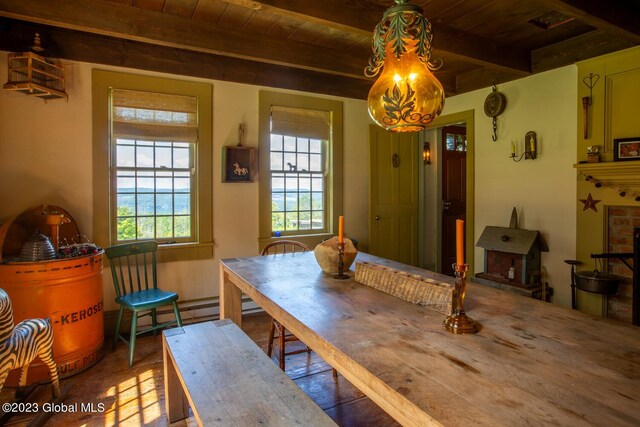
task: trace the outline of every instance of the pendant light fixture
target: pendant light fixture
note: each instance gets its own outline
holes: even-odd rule
[[[440,114],[444,106],[444,89],[432,72],[440,68],[443,62],[439,59],[431,61],[432,30],[430,22],[422,15],[422,8],[405,0],[395,0],[396,5],[389,7],[374,30],[372,41],[373,54],[370,58],[364,74],[368,77],[374,77],[380,74],[370,91],[368,97],[368,108],[370,116],[380,126],[392,132],[414,132],[422,130]]]

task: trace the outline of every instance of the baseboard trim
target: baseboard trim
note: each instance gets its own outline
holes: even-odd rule
[[[212,320],[217,320],[220,318],[219,314],[220,298],[218,296],[189,300],[180,300],[178,304],[183,324],[189,324]],[[104,332],[106,337],[112,337],[115,332],[115,326],[118,314],[118,310],[104,311]],[[243,295],[242,302],[242,315],[256,313],[264,310],[255,304],[249,297]],[[171,306],[166,306],[157,310],[157,314],[159,321],[167,321],[173,318],[173,311]],[[121,324],[120,332],[122,333],[130,331],[132,316],[132,311],[125,310]],[[141,326],[146,324],[146,317],[138,323]]]

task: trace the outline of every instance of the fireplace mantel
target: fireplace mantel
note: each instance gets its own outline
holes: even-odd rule
[[[604,185],[638,187],[640,187],[640,161],[628,161],[624,162],[613,162],[585,163],[575,164],[574,167],[585,176],[591,176],[596,180]]]
[[[627,50],[578,62],[576,85],[577,91],[575,102],[577,125],[576,163],[586,158],[590,148],[598,144],[602,149],[599,163],[580,163],[573,165],[576,171],[576,260],[582,262],[581,270],[589,270],[595,267],[591,254],[618,252],[629,252],[634,227],[640,223],[640,194],[640,160],[614,161],[614,139],[633,137],[640,134],[640,121],[637,116],[637,104],[640,97],[640,46]],[[578,290],[576,296],[577,308],[593,315],[603,315],[603,296]],[[600,82],[591,89],[584,84],[583,78],[591,73],[600,75]],[[592,101],[586,115],[583,105],[585,96]],[[608,314],[611,318],[615,312],[611,297]],[[627,267],[623,265],[617,274],[626,273]],[[594,200],[593,205],[583,203],[590,198]],[[553,284],[558,289],[560,284]],[[622,319],[621,315],[614,318]]]

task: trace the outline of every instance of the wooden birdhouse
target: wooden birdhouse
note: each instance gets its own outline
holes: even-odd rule
[[[485,249],[485,273],[494,274],[509,280],[509,270],[514,267],[514,273],[511,281],[518,284],[527,285],[535,282],[540,270],[540,252],[549,250],[538,231],[489,226],[483,231],[476,245]]]
[[[535,298],[539,298],[541,287],[541,252],[548,252],[548,247],[539,231],[521,229],[517,228],[517,219],[514,221],[512,216],[512,223],[510,227],[486,226],[475,246],[485,249],[484,264],[484,272],[475,275],[476,279],[481,283],[508,290]]]
[[[65,91],[64,72],[64,68],[59,60],[49,58],[45,58],[42,54],[44,50],[41,45],[39,34],[36,33],[33,46],[29,52],[11,53],[8,56],[8,82],[2,87],[6,90],[11,90],[38,97],[44,100],[62,98],[68,101],[68,95]]]

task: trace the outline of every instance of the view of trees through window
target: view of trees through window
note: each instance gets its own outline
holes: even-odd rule
[[[467,151],[467,140],[465,135],[452,133],[446,133],[446,149],[449,151]]]
[[[324,230],[325,226],[325,186],[323,141],[316,139],[302,138],[276,134],[271,133],[270,156],[272,207],[272,231]]]
[[[189,238],[192,232],[191,221],[191,144],[183,142],[161,142],[116,138],[116,213],[117,241],[145,239],[180,239]]]

